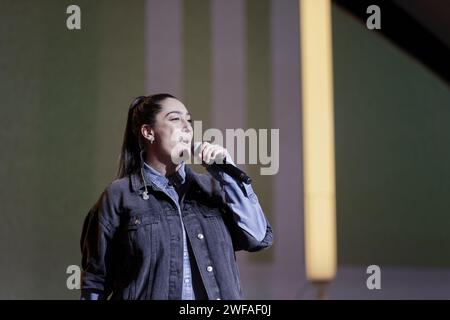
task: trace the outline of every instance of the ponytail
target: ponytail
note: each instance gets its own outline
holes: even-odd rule
[[[117,177],[119,179],[136,172],[141,168],[141,152],[145,145],[145,141],[143,141],[140,129],[143,124],[148,124],[153,127],[157,115],[162,109],[162,102],[167,98],[176,98],[169,94],[164,93],[148,96],[141,96],[134,99],[129,108],[121,152],[119,159],[119,167]]]

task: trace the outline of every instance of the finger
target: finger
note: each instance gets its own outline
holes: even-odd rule
[[[216,148],[213,148],[211,151],[210,156],[211,162],[214,163],[218,163],[217,160],[219,159],[218,155],[220,152],[221,151]]]
[[[200,150],[200,154],[202,159],[203,159],[203,155],[205,148],[210,144],[207,142],[203,142],[201,145]]]
[[[208,144],[207,142],[204,142],[201,144],[199,156],[202,161],[202,162],[206,162],[205,159],[206,161],[206,156],[207,152]]]
[[[207,164],[211,164],[213,159],[212,157],[212,153],[214,150],[214,149],[212,145],[209,145],[205,147],[204,152],[204,160]]]
[[[220,145],[217,145],[211,144],[207,142],[203,142],[201,146],[201,157],[204,163],[211,164],[214,162],[219,163],[223,163],[223,159],[224,157],[225,159],[227,150]]]
[[[216,161],[218,154],[220,154],[222,149],[222,147],[218,145],[209,145],[206,149],[206,158],[207,156],[206,162],[209,164],[211,164]]]
[[[204,161],[203,158],[204,150],[206,146],[205,142],[202,142],[196,154],[202,162]]]
[[[219,146],[215,146],[211,154],[211,156],[215,163],[220,164],[222,164],[225,156],[225,150],[223,147]]]

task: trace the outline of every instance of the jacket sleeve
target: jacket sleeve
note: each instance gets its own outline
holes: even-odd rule
[[[233,241],[234,250],[258,251],[272,245],[273,239],[272,229],[266,218],[255,193],[250,185],[246,185],[234,180],[231,176],[216,170],[212,167],[207,167],[208,172],[214,177],[216,186],[215,189],[220,189],[222,201],[224,205],[222,211],[224,219]],[[227,162],[235,165],[230,158]]]
[[[266,230],[264,238],[261,240],[256,239],[256,238],[244,229],[239,226],[233,218],[233,213],[229,207],[225,205],[222,209],[223,211],[223,218],[232,239],[233,245],[235,251],[243,250],[251,252],[255,252],[267,248],[271,246],[273,242],[273,235],[272,228],[269,222],[266,219]]]
[[[84,222],[80,242],[82,257],[81,292],[81,300],[106,299],[111,292],[111,288],[108,276],[111,272],[112,248],[112,240],[115,228],[114,226],[118,220],[118,211],[114,201],[114,195],[110,188],[107,188],[102,194],[100,198],[87,215]]]

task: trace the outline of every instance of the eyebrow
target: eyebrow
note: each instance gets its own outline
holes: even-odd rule
[[[165,116],[165,118],[172,113],[175,113],[180,115],[183,113],[179,111],[170,111],[172,112],[168,112]],[[185,114],[191,116],[191,114],[189,113],[187,113]]]

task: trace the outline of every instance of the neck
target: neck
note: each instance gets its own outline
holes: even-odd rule
[[[181,163],[177,165],[171,162],[170,156],[168,161],[164,161],[161,157],[158,157],[158,153],[154,152],[148,152],[146,156],[145,157],[145,162],[157,171],[162,175],[166,177],[168,177],[172,175],[181,167]]]

